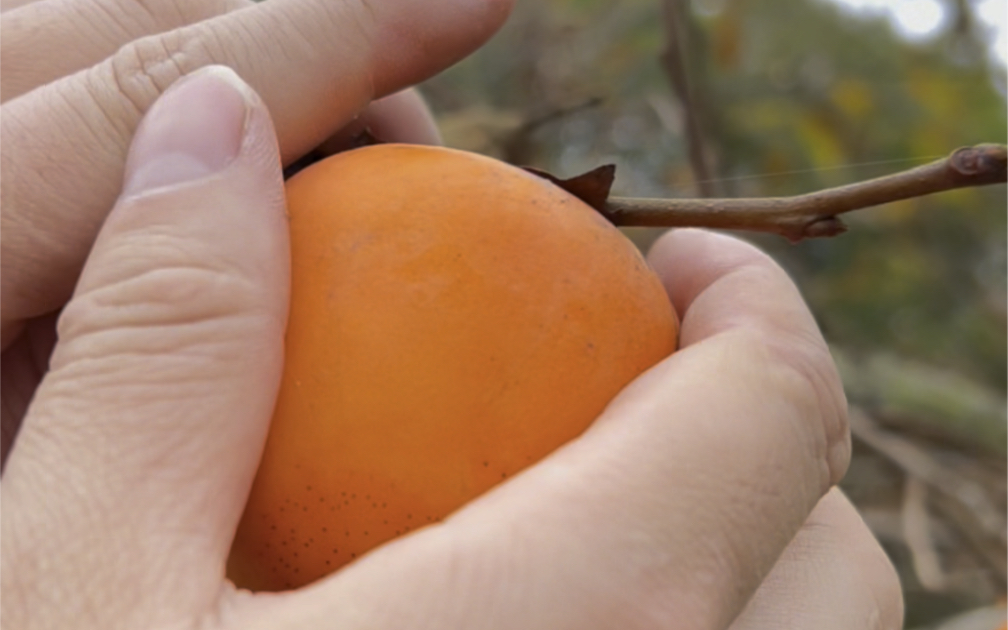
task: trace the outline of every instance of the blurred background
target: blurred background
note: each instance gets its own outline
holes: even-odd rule
[[[435,111],[447,144],[570,177],[605,163],[617,164],[616,195],[673,197],[793,195],[883,175],[933,161],[964,145],[1007,142],[1005,0],[520,0],[508,24],[483,50],[420,87]],[[966,630],[1004,629],[1006,581],[1006,386],[1008,379],[1006,324],[1006,187],[999,185],[941,193],[845,215],[851,231],[839,237],[792,244],[775,235],[745,235],[779,260],[799,284],[836,354],[852,408],[855,457],[843,485],[897,566],[906,592],[906,628]],[[628,227],[625,232],[645,251],[662,230]]]

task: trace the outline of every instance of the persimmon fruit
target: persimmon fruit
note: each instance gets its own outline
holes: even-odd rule
[[[291,298],[282,381],[266,446],[229,558],[228,573],[238,586],[256,590],[284,590],[314,581],[391,539],[441,520],[456,509],[581,434],[627,383],[675,350],[678,322],[662,284],[632,243],[591,207],[547,180],[488,157],[444,148],[388,144],[361,148],[332,156],[295,175],[286,183],[291,243]]]

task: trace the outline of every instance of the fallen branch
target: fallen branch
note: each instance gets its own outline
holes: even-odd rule
[[[692,227],[757,231],[779,234],[794,242],[807,238],[833,236],[844,232],[847,228],[838,216],[843,213],[901,200],[959,188],[1002,183],[1008,180],[1008,146],[995,144],[983,144],[972,147],[959,148],[946,158],[906,171],[865,181],[791,197],[695,199],[655,199],[610,197],[599,211],[617,226]]]

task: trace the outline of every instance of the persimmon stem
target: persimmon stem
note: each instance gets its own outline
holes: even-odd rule
[[[807,238],[833,236],[844,232],[847,228],[838,216],[844,213],[896,201],[959,188],[1004,183],[1008,178],[1008,146],[996,144],[981,144],[958,149],[945,158],[913,169],[865,181],[790,197],[748,198],[660,199],[610,197],[601,210],[604,216],[617,226],[692,227],[757,231],[779,234],[794,242]]]

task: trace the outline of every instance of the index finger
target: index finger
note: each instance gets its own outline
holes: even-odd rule
[[[20,321],[59,308],[68,297],[98,229],[119,193],[127,146],[140,119],[156,97],[181,76],[206,65],[221,64],[235,69],[264,99],[273,117],[285,165],[335,132],[376,97],[389,94],[432,75],[471,52],[498,28],[510,9],[511,0],[392,0],[385,2],[332,2],[325,0],[270,0],[181,28],[136,40],[102,63],[4,103],[0,129],[5,147],[2,156],[2,277],[0,281],[4,345]]]

